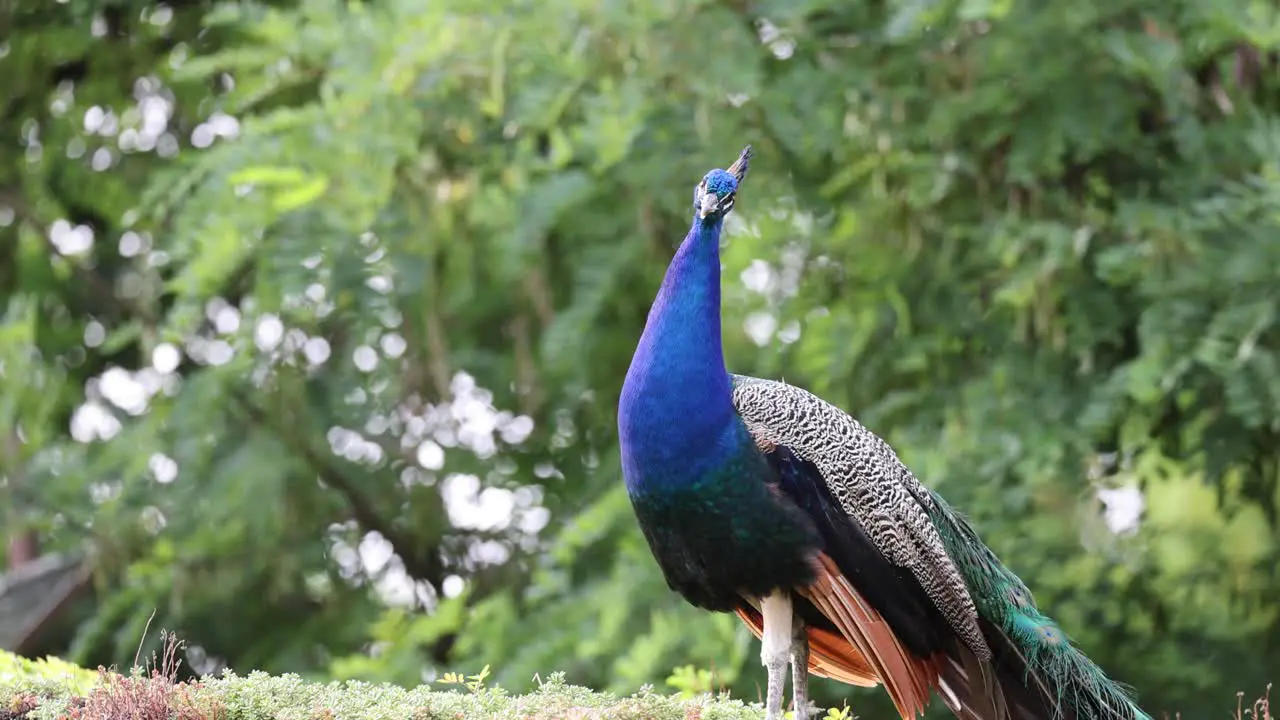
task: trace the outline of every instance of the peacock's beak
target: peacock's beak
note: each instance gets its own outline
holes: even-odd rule
[[[708,192],[702,196],[699,211],[700,217],[704,218],[717,209],[720,200],[717,194],[712,192]]]

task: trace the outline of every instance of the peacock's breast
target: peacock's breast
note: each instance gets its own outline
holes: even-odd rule
[[[762,595],[776,587],[792,587],[813,581],[808,559],[820,542],[816,531],[806,517],[769,488],[769,466],[758,456],[742,454],[696,476],[643,487],[629,487],[629,494],[642,531],[670,586],[695,605],[713,610],[729,611],[737,605],[742,594]]]

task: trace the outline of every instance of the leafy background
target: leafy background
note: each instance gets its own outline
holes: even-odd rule
[[[663,269],[687,224],[693,182],[750,141],[758,152],[724,247],[726,352],[734,371],[786,378],[840,404],[893,443],[910,466],[964,512],[1092,657],[1138,691],[1146,710],[1204,716],[1226,707],[1237,690],[1258,691],[1280,663],[1278,544],[1280,480],[1280,10],[1268,2],[1013,0],[481,2],[10,0],[0,10],[0,522],[11,533],[34,528],[48,547],[94,558],[96,602],[56,653],[81,663],[130,663],[149,617],[187,638],[189,665],[414,683],[491,664],[496,682],[519,691],[553,670],[598,689],[725,687],[749,699],[763,690],[754,643],[733,617],[699,614],[666,589],[636,527],[620,482],[614,416],[622,376]],[[883,694],[821,682],[819,702],[849,700],[868,718],[891,712]]]

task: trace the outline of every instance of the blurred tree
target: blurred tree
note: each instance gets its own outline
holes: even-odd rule
[[[12,440],[0,466],[16,523],[35,526],[53,546],[92,548],[104,598],[69,650],[78,660],[130,662],[148,616],[188,637],[196,664],[415,681],[445,668],[492,669],[513,690],[554,669],[592,686],[631,689],[691,662],[747,698],[759,693],[753,645],[734,619],[695,613],[666,589],[639,535],[618,478],[614,420],[616,392],[665,263],[686,226],[693,182],[751,141],[759,159],[734,215],[726,257],[726,352],[735,371],[784,377],[838,402],[892,442],[915,471],[959,506],[1094,658],[1137,688],[1148,711],[1218,712],[1236,689],[1258,689],[1280,662],[1277,565],[1280,249],[1280,98],[1275,70],[1280,11],[1258,2],[987,2],[537,3],[417,2],[181,5],[74,1],[62,5],[16,2],[0,7],[0,92],[8,96],[0,163],[1,434]],[[846,696],[884,710],[883,695],[822,685],[820,702]]]

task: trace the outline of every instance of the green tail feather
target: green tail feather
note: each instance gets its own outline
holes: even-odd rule
[[[1040,612],[1029,589],[1013,572],[1008,569],[982,541],[966,520],[935,493],[930,492],[936,504],[932,519],[938,528],[947,551],[964,577],[980,614],[1000,629],[1025,658],[1028,673],[1033,674],[1054,694],[1059,705],[1070,707],[1081,720],[1103,717],[1151,720],[1133,701],[1127,688],[1107,677],[1101,669],[1073,645],[1063,630],[1052,620]]]

